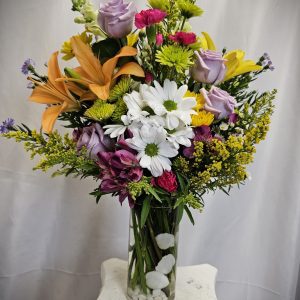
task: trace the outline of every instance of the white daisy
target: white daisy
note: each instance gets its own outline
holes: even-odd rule
[[[180,124],[181,120],[185,125],[189,125],[191,122],[191,115],[196,113],[193,109],[196,105],[196,99],[193,97],[184,97],[188,88],[186,84],[178,88],[176,82],[165,79],[163,87],[156,81],[154,81],[155,87],[143,85],[143,94],[142,92],[143,101],[153,110],[156,115],[165,117],[166,128],[171,130],[176,129]]]
[[[129,116],[131,120],[137,120],[141,118],[142,117],[148,116],[150,114],[146,110],[142,110],[147,106],[147,104],[143,99],[142,97],[143,93],[143,88],[141,84],[140,88],[140,92],[134,91],[130,94],[126,94],[123,98],[124,101],[128,109],[128,114],[127,112],[128,118]]]
[[[115,138],[121,136],[126,130],[130,124],[130,121],[128,116],[127,115],[123,115],[122,117],[121,115],[121,119],[123,123],[124,124],[116,124],[106,125],[102,128],[106,129],[104,133],[112,138]]]
[[[126,140],[130,147],[138,151],[137,157],[139,160],[141,167],[148,169],[154,177],[158,177],[162,174],[164,170],[171,171],[171,162],[169,158],[174,157],[178,154],[177,149],[167,139],[166,133],[163,127],[158,127],[152,124],[145,124],[140,128],[131,128],[133,138]]]
[[[186,147],[190,147],[191,145],[191,139],[195,138],[194,137],[194,133],[192,128],[190,127],[184,126],[180,126],[175,130],[169,130],[167,135],[167,139],[178,149],[180,145],[182,145]]]

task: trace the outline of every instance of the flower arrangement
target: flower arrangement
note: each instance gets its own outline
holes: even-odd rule
[[[194,223],[190,208],[201,211],[204,206],[203,194],[219,189],[228,194],[233,185],[243,184],[249,176],[246,166],[253,161],[255,145],[265,138],[269,127],[276,90],[261,93],[250,88],[250,84],[266,71],[275,69],[267,53],[256,60],[245,60],[245,52],[241,50],[218,50],[209,34],[204,31],[200,36],[191,31],[189,20],[202,14],[203,10],[196,5],[194,0],[148,0],[150,8],[137,13],[134,2],[127,3],[122,0],[111,0],[97,11],[88,0],[73,0],[73,9],[80,14],[74,21],[84,25],[84,31],[63,43],[61,51],[63,60],[77,60],[79,67],[60,70],[58,62],[59,51],[54,52],[49,59],[47,75],[40,75],[33,60],[27,59],[21,69],[29,81],[28,88],[32,89],[29,101],[46,105],[40,130],[33,130],[24,124],[16,125],[11,117],[2,123],[0,130],[2,136],[24,143],[25,150],[31,153],[31,158],[42,157],[34,169],[45,171],[56,166],[53,175],[78,176],[82,178],[91,177],[99,182],[92,194],[98,202],[103,194],[111,194],[118,197],[121,204],[126,200],[133,209],[131,225],[135,242],[130,245],[131,251],[129,283],[132,299],[138,299],[137,288],[151,299],[158,295],[159,299],[173,299],[170,283],[173,277],[176,254],[174,243],[178,225],[184,211]],[[61,135],[55,128],[56,119],[72,130],[72,134]],[[146,251],[147,239],[152,240],[152,246]],[[168,212],[157,212],[158,208],[168,209]],[[173,231],[167,224],[171,219]]]

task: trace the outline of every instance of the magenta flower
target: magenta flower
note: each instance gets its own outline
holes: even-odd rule
[[[189,32],[176,32],[175,35],[169,35],[169,39],[180,44],[184,45],[188,45],[192,44],[196,42],[196,38],[197,38],[195,33]]]
[[[190,159],[193,158],[194,148],[194,144],[193,142],[201,141],[202,142],[208,142],[213,138],[210,127],[205,125],[202,126],[198,127],[197,127],[193,129],[195,135],[191,146],[189,147],[184,148],[183,152],[184,156],[185,156]]]
[[[201,50],[199,51],[195,51],[196,59],[195,63],[191,69],[191,75],[193,79],[199,82],[203,83],[216,84],[220,83],[224,79],[226,71],[225,60],[222,56],[222,53],[216,51],[210,50]]]
[[[146,10],[143,10],[135,15],[135,26],[139,29],[143,29],[141,28],[147,27],[160,22],[166,17],[167,13],[158,9],[150,9]]]
[[[74,130],[73,134],[73,138],[77,143],[77,148],[79,152],[82,148],[84,146],[88,149],[88,153],[91,158],[95,160],[99,159],[98,158],[98,153],[104,151],[108,151],[113,149],[114,145],[113,141],[106,135],[104,135],[104,132],[102,128],[98,123],[94,123],[94,124],[88,127],[77,129],[79,130]]]
[[[156,36],[156,44],[157,46],[161,46],[163,43],[163,35],[160,33],[159,32]]]
[[[116,38],[122,38],[129,34],[132,30],[134,16],[136,12],[136,8],[133,2],[126,3],[122,0],[112,0],[105,4],[101,4],[98,16],[98,22],[101,29],[105,32],[111,37]]]
[[[151,85],[154,79],[154,77],[152,73],[148,72],[146,72],[145,75],[145,83],[149,84],[150,85]]]
[[[158,186],[168,192],[171,193],[176,191],[178,187],[176,175],[171,171],[164,171],[162,175],[158,177],[152,177],[151,182],[152,185],[154,186]]]
[[[132,150],[121,149],[114,152],[102,152],[98,153],[98,164],[101,169],[100,177],[101,181],[100,188],[101,191],[107,193],[115,193],[119,196],[119,200],[121,204],[127,197],[130,205],[133,206],[133,200],[130,195],[127,189],[128,182],[137,182],[141,179],[143,175],[143,171],[139,164],[135,154],[134,154]],[[117,145],[119,146],[123,146],[127,149],[127,145],[122,142]]]
[[[204,98],[205,102],[204,109],[209,112],[213,113],[217,119],[219,119],[228,118],[234,111],[234,109],[237,103],[234,97],[230,96],[227,92],[219,88],[213,86],[208,93],[203,87],[200,91],[201,94]]]

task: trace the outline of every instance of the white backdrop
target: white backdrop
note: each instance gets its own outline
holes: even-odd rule
[[[279,92],[271,130],[267,140],[259,146],[255,162],[250,168],[253,178],[244,188],[233,190],[230,198],[221,193],[207,196],[205,213],[195,216],[197,223],[194,227],[185,219],[181,228],[179,265],[210,263],[219,269],[217,289],[218,300],[295,300],[300,254],[300,235],[299,158],[300,149],[298,116],[300,112],[299,89],[300,68],[299,57],[300,0],[202,0],[200,4],[206,11],[202,18],[193,22],[195,31],[209,31],[219,47],[227,46],[229,50],[239,47],[246,50],[249,58],[259,57],[265,50],[269,53],[276,67],[276,72],[265,74],[257,87],[264,89],[278,88]],[[94,187],[93,182],[61,178],[51,179],[45,174],[30,171],[33,164],[22,150],[22,146],[2,139],[0,145],[0,300],[7,300],[92,300],[96,299],[100,286],[99,272],[101,261],[111,257],[127,258],[127,240],[128,206],[120,207],[117,200],[107,197],[98,205],[87,195]],[[71,11],[71,1],[65,0],[0,0],[0,102],[0,120],[10,116],[33,127],[39,127],[42,109],[40,105],[27,102],[26,80],[20,72],[20,67],[25,58],[32,57],[41,67],[54,50],[58,49],[64,40],[73,34],[80,32],[81,27],[72,23],[74,15]],[[141,7],[146,4],[140,0],[137,4]]]

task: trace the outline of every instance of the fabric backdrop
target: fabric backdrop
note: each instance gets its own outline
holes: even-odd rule
[[[222,193],[207,196],[205,213],[195,215],[196,223],[194,227],[185,219],[181,227],[179,265],[209,263],[218,268],[217,290],[218,300],[295,300],[300,254],[300,235],[299,158],[300,148],[298,115],[300,111],[299,86],[300,71],[299,56],[300,0],[202,0],[200,4],[207,13],[192,22],[195,32],[208,31],[220,49],[225,46],[229,49],[241,48],[247,51],[247,57],[255,59],[265,51],[269,52],[277,71],[264,74],[257,87],[262,90],[276,87],[279,91],[271,130],[267,140],[258,147],[255,163],[249,168],[253,179],[240,189],[234,189],[229,197]],[[120,207],[116,199],[105,197],[98,206],[88,194],[94,187],[93,181],[61,178],[52,179],[46,174],[31,171],[33,164],[23,150],[21,145],[1,139],[0,148],[0,300],[96,300],[100,287],[100,264],[104,260],[114,256],[126,259],[128,232],[128,206]],[[42,67],[52,53],[71,35],[81,32],[81,26],[72,23],[75,14],[71,10],[71,1],[65,0],[0,0],[0,102],[0,120],[9,116],[39,129],[42,106],[26,102],[30,91],[26,89],[26,80],[20,72],[20,66],[26,58],[31,57]],[[138,7],[145,7],[145,3],[139,0]]]

